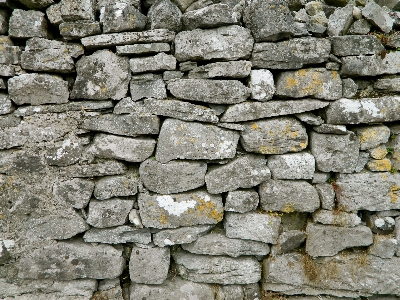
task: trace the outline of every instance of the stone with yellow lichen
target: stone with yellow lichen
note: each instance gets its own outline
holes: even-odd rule
[[[379,160],[371,160],[367,163],[366,167],[369,171],[378,172],[385,172],[390,171],[392,167],[391,162],[389,159],[381,159]]]
[[[377,159],[379,160],[385,158],[385,157],[388,153],[387,146],[385,145],[380,145],[376,147],[368,149],[368,152],[373,159]]]
[[[388,142],[390,135],[390,130],[387,126],[383,125],[372,125],[374,126],[362,127],[357,127],[352,129],[357,135],[360,141],[360,149],[363,150],[374,148],[381,144]]]
[[[101,33],[100,23],[95,21],[90,21],[80,20],[82,21],[69,22],[65,22],[60,24],[59,27],[60,33],[66,40],[70,40],[82,38],[88,36],[99,34]]]

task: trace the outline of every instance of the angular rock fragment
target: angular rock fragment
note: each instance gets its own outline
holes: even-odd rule
[[[74,177],[90,177],[112,175],[116,175],[125,173],[127,168],[123,163],[115,160],[105,160],[99,159],[93,163],[89,164],[85,164],[79,165],[77,164],[69,166],[59,168],[60,175],[68,177],[70,177],[72,173]]]
[[[59,26],[60,34],[67,40],[79,39],[88,36],[96,35],[101,33],[100,23],[99,22],[91,21],[76,21],[74,22],[65,22],[60,24]]]
[[[342,125],[323,124],[322,124],[318,126],[314,126],[313,129],[315,132],[323,134],[332,134],[343,135],[347,135],[350,133],[347,129],[346,126]]]
[[[250,73],[252,64],[248,61],[241,60],[237,61],[220,62],[210,63],[202,66],[196,67],[189,72],[188,77],[191,79],[204,79],[217,77],[221,77],[242,78],[247,77]]]
[[[353,22],[353,11],[354,5],[350,4],[342,8],[337,8],[330,16],[328,21],[328,25],[327,32],[329,36],[338,36],[345,35]]]
[[[317,183],[315,186],[321,202],[321,208],[327,210],[331,210],[334,208],[335,202],[335,192],[332,185],[328,183],[324,183],[329,178],[326,178],[326,179],[321,182],[323,183]],[[313,184],[316,178],[316,174],[314,172]]]
[[[380,236],[376,235],[374,238],[374,242],[372,246],[369,247],[369,254],[376,256],[381,258],[388,259],[392,258],[395,254],[397,250],[398,246],[398,241],[395,239],[391,238],[387,236]]]
[[[120,46],[116,46],[116,54],[119,55],[129,55],[136,54],[134,55],[147,54],[152,54],[162,52],[168,52],[172,49],[168,43],[149,43],[147,44],[139,44]]]
[[[364,8],[362,11],[362,15],[369,21],[374,25],[384,32],[387,33],[392,29],[394,21],[386,10],[374,2],[369,3],[368,1],[368,3]]]
[[[304,152],[299,153],[295,153],[280,155],[272,155],[268,157],[268,164],[267,164],[271,171],[273,179],[312,179],[315,169],[315,159],[310,153]]]
[[[20,60],[21,48],[17,46],[1,45],[3,46],[0,49],[0,63],[3,64],[19,64],[20,62]]]
[[[125,200],[117,198],[112,199],[99,201],[97,200],[91,200],[89,203],[89,208],[88,212],[87,223],[93,226],[93,227],[102,228],[117,226],[125,224],[128,215],[130,211],[133,207],[133,200]]]
[[[110,176],[103,177],[97,180],[94,190],[94,194],[95,198],[99,200],[103,200],[108,199],[114,197],[123,197],[135,195],[137,192],[137,188],[139,184],[139,175],[136,170],[125,173],[124,175]]]
[[[90,0],[83,0],[79,1],[71,0],[62,0],[61,3],[60,10],[61,14],[61,18],[65,21],[91,20],[91,21],[95,20],[95,12],[94,1]]]
[[[66,166],[74,164],[78,162],[82,157],[83,152],[87,149],[84,149],[84,144],[87,144],[87,141],[84,141],[84,139],[80,139],[73,135],[69,138],[65,138],[62,142],[55,143],[54,147],[49,148],[46,152],[45,157],[47,164],[51,165],[62,166]]]
[[[277,246],[279,254],[280,253],[286,253],[291,251],[299,247],[306,239],[306,233],[303,232],[298,230],[290,230],[288,231],[284,231],[279,237]]]
[[[15,110],[15,108],[9,96],[10,95],[8,95],[4,93],[0,93],[0,115],[3,115],[11,113]]]
[[[26,11],[19,9],[14,9],[9,21],[9,33],[10,37],[15,38],[22,38],[41,37],[45,38],[49,37],[49,33],[47,27],[47,22],[45,18],[45,14],[39,11],[31,10]]]
[[[376,36],[372,35],[348,35],[346,36],[337,36],[332,38],[332,54],[339,56],[362,55],[374,54],[378,54],[382,52],[384,48],[380,40]]]
[[[57,26],[61,24],[63,21],[61,13],[61,4],[60,2],[52,5],[46,9],[46,14],[48,19],[52,24]]]
[[[133,74],[138,73],[155,71],[174,70],[176,69],[176,60],[174,56],[163,53],[160,53],[156,55],[150,57],[130,58],[130,68]]]
[[[106,33],[118,32],[127,31],[141,31],[145,28],[147,19],[145,15],[144,15],[135,7],[123,2],[116,2],[118,3],[105,5],[101,11],[100,20],[103,26],[103,32]]]
[[[350,213],[339,211],[338,212],[329,210],[319,210],[315,212],[314,212],[312,216],[315,223],[318,223],[326,225],[333,225],[343,227],[354,227],[361,224],[361,218],[356,215],[358,214],[354,213]]]
[[[149,244],[151,241],[151,232],[147,229],[136,229],[129,226],[117,226],[119,227],[106,228],[102,229],[98,228],[93,228],[85,232],[83,239],[88,243],[118,244],[127,243],[132,243]]]
[[[21,3],[30,9],[34,9],[39,10],[48,6],[54,3],[54,0],[19,0]]]
[[[148,98],[163,99],[167,98],[167,93],[165,83],[162,79],[148,80],[131,80],[130,85],[130,91],[133,101],[139,100],[143,98]]]
[[[172,31],[177,32],[181,31],[182,24],[181,23],[182,12],[178,7],[169,0],[156,0],[150,8],[147,15],[150,29],[159,29],[164,28]]]
[[[199,238],[200,236],[205,234],[211,230],[215,225],[197,225],[199,226],[181,227],[173,229],[167,229],[161,230],[153,235],[153,243],[157,246],[161,247],[174,245],[179,244],[187,244],[192,242]]]
[[[259,70],[252,70],[250,74],[249,83],[249,87],[251,90],[251,98],[261,101],[265,101],[270,100],[273,96],[275,92],[275,88],[273,76],[270,71],[265,69]]]
[[[388,142],[390,135],[390,130],[387,126],[383,125],[372,125],[374,126],[362,127],[357,127],[353,129],[357,136],[360,140],[360,150],[364,150],[374,148],[381,144]]]
[[[400,91],[400,78],[398,77],[382,77],[384,78],[379,78],[375,81],[374,85],[374,89],[382,90],[386,90],[390,92],[396,92]]]
[[[368,20],[364,19],[359,19],[361,20],[356,20],[351,26],[349,29],[348,34],[351,35],[364,35],[368,34],[371,30],[371,27],[372,25]]]
[[[244,213],[249,211],[254,210],[258,207],[259,200],[259,196],[257,192],[251,189],[247,190],[239,190],[231,191],[227,194],[224,210],[232,212]]]
[[[68,203],[73,207],[77,209],[81,209],[86,207],[91,197],[95,185],[93,181],[91,180],[80,178],[72,178],[74,179],[54,183],[53,188],[53,194],[56,200],[60,201],[64,201]]]

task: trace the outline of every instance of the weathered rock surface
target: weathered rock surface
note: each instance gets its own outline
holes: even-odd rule
[[[286,253],[291,251],[299,247],[306,239],[306,233],[303,232],[299,230],[288,230],[290,231],[285,231],[279,236],[278,245],[277,243],[278,252],[281,253]]]
[[[252,70],[250,74],[249,83],[249,87],[251,90],[251,98],[261,101],[265,101],[270,100],[273,96],[275,92],[275,88],[273,76],[270,71],[265,69],[259,70]]]
[[[153,234],[153,243],[157,246],[161,247],[174,245],[179,244],[187,244],[192,242],[199,238],[200,236],[205,234],[211,230],[215,225],[197,225],[199,226],[182,227],[171,229],[164,229],[158,232]]]
[[[130,64],[130,68],[133,74],[138,73],[155,71],[174,70],[176,69],[176,60],[174,56],[163,53],[159,53],[154,56],[146,57],[135,58],[131,58],[129,62]]]
[[[395,239],[389,237],[391,236],[375,236],[374,239],[374,243],[373,245],[369,247],[369,254],[382,258],[390,259],[394,256],[397,250],[398,246],[398,241]]]
[[[31,10],[26,11],[21,9],[14,9],[9,21],[9,33],[10,37],[17,38],[22,38],[41,37],[46,38],[50,35],[47,29],[47,22],[45,18],[45,14],[39,11]]]
[[[100,16],[100,20],[103,26],[103,32],[106,33],[118,32],[127,31],[141,31],[145,28],[147,19],[137,8],[127,3],[117,2],[118,3],[105,5],[101,12]]]
[[[353,129],[357,136],[360,140],[360,150],[364,150],[374,148],[381,144],[385,144],[389,140],[390,134],[390,130],[387,126],[383,125],[372,125],[374,126],[362,127],[357,127]]]
[[[330,16],[328,22],[327,32],[329,36],[338,36],[345,35],[349,29],[353,21],[353,12],[354,6],[355,5],[349,4],[344,7],[335,9],[335,10]]]
[[[116,54],[118,55],[145,54],[152,54],[162,52],[168,52],[172,49],[168,43],[150,43],[148,44],[137,44],[121,46],[116,46]]]
[[[242,78],[247,77],[250,73],[252,64],[248,61],[242,60],[237,61],[219,62],[211,63],[197,67],[189,71],[188,77],[191,79],[204,79],[217,77],[221,77]]]
[[[90,20],[95,20],[95,11],[94,2],[90,0],[83,0],[79,1],[69,0],[62,0],[60,9],[61,13],[61,16],[64,21]]]
[[[70,177],[72,173],[74,177],[90,177],[111,175],[115,175],[122,174],[126,172],[127,168],[123,163],[115,160],[99,159],[89,164],[80,164],[82,165],[77,164],[69,166],[59,168],[59,172],[61,176]]]
[[[0,63],[3,64],[19,64],[20,62],[21,47],[16,46],[3,45],[1,49],[0,50]]]
[[[99,228],[93,228],[85,232],[83,239],[88,243],[102,243],[111,244],[132,243],[149,244],[151,241],[151,232],[147,229],[136,229],[126,225],[122,226],[101,229]]]
[[[362,15],[369,21],[381,30],[386,33],[390,32],[393,26],[394,21],[390,16],[387,11],[386,11],[380,6],[374,2],[369,3],[368,1],[368,3],[364,8],[362,11]]]
[[[384,48],[380,40],[376,36],[370,35],[365,36],[361,35],[349,35],[347,36],[338,36],[332,38],[332,54],[339,56],[362,55],[374,54],[378,54],[382,52]]]
[[[361,218],[356,215],[358,214],[354,213],[349,213],[341,211],[336,211],[326,210],[322,209],[324,210],[319,210],[313,213],[312,217],[314,222],[316,223],[320,223],[326,225],[332,225],[344,227],[353,227],[361,224]]]
[[[91,180],[80,178],[73,178],[73,179],[60,182],[56,182],[53,186],[53,193],[55,198],[60,201],[64,201],[68,203],[73,207],[79,209],[85,208],[89,201],[91,197],[95,185],[93,181]]]
[[[272,155],[268,157],[268,164],[267,164],[271,171],[273,179],[312,179],[315,169],[315,161],[314,156],[307,152],[302,152],[300,153],[295,153],[280,155]]]
[[[95,186],[93,193],[94,197],[99,200],[103,200],[108,199],[114,197],[123,197],[135,195],[137,193],[137,189],[139,182],[139,176],[136,169],[132,171],[129,171],[123,175],[109,176],[103,177],[97,180]]]
[[[59,27],[60,33],[66,40],[70,40],[79,39],[87,36],[96,35],[101,33],[101,29],[100,24],[99,22],[89,21],[75,21],[73,22],[65,22],[60,24]]]
[[[147,15],[150,29],[160,29],[162,28],[177,32],[181,30],[182,26],[181,21],[182,13],[178,7],[169,0],[157,0],[150,8]]]
[[[225,202],[225,208],[224,206],[225,211],[244,213],[249,211],[254,210],[258,207],[259,200],[259,196],[256,191],[251,189],[245,190],[240,190],[230,191],[227,196]]]
[[[130,211],[133,207],[133,200],[125,200],[117,198],[111,198],[113,199],[104,200],[100,201],[92,199],[89,203],[89,208],[87,220],[87,223],[95,227],[99,228],[103,228],[117,226],[125,224],[128,215]]]
[[[139,100],[143,98],[148,98],[163,99],[167,98],[167,93],[165,83],[162,79],[157,79],[153,80],[130,80],[130,91],[133,101]]]
[[[14,111],[15,109],[15,108],[11,100],[10,99],[9,95],[8,95],[4,93],[0,93],[0,115],[3,115],[8,114]]]

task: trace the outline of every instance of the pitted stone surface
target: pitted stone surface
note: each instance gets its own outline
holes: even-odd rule
[[[268,164],[267,164],[271,171],[273,179],[312,179],[315,169],[315,161],[314,156],[307,152],[301,152],[299,153],[295,153],[280,155],[272,155],[268,157]]]
[[[191,79],[204,79],[218,77],[246,78],[250,73],[252,64],[248,61],[242,60],[237,61],[219,62],[212,63],[197,67],[189,71],[188,77]]]
[[[254,210],[258,207],[259,199],[259,195],[255,190],[251,189],[238,189],[240,190],[230,191],[228,194],[225,201],[225,208],[224,206],[225,211],[244,213],[249,211]]]
[[[162,247],[174,245],[179,244],[187,244],[192,242],[196,240],[201,236],[205,234],[214,228],[214,225],[197,225],[199,226],[182,227],[171,229],[163,229],[158,232],[153,234],[153,243],[157,246]]]
[[[332,52],[334,55],[341,56],[359,55],[376,54],[381,53],[384,49],[384,48],[379,39],[375,36],[367,35],[368,36],[356,35],[352,35],[348,36],[338,36],[332,38]]]
[[[9,21],[9,31],[10,37],[21,38],[41,37],[45,38],[49,37],[49,34],[47,26],[47,22],[45,18],[45,14],[39,11],[30,10],[26,11],[21,9],[15,9],[12,14]]]
[[[118,244],[125,243],[132,243],[149,244],[151,241],[151,234],[149,229],[136,229],[126,225],[122,226],[107,228],[92,228],[84,233],[83,239],[88,243]]]
[[[123,175],[108,176],[100,178],[96,181],[94,189],[93,194],[96,199],[101,200],[109,199],[113,197],[124,197],[136,195],[140,179],[137,170],[129,171]]]
[[[114,4],[109,4],[105,5],[101,12],[100,16],[100,20],[103,26],[103,32],[106,33],[118,32],[127,31],[140,31],[144,29],[146,25],[147,18],[136,8],[126,3],[118,2]]]
[[[125,224],[129,213],[133,206],[133,201],[116,198],[100,201],[96,200],[90,200],[89,205],[87,223],[97,228],[103,228],[116,226]]]
[[[60,182],[53,184],[53,193],[56,199],[67,202],[67,203],[71,204],[73,208],[81,209],[86,207],[91,197],[95,185],[93,181],[88,179],[78,178],[73,179]]]
[[[181,21],[182,13],[178,7],[173,3],[169,0],[156,0],[149,10],[147,15],[148,21],[150,25],[150,29],[160,29],[162,28],[177,32],[181,31],[182,26]]]

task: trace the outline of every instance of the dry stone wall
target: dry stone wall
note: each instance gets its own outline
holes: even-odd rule
[[[400,155],[400,42],[400,2],[396,0],[327,0],[323,1],[287,0],[0,0],[0,299],[93,300],[148,300],[389,299],[400,297]]]

